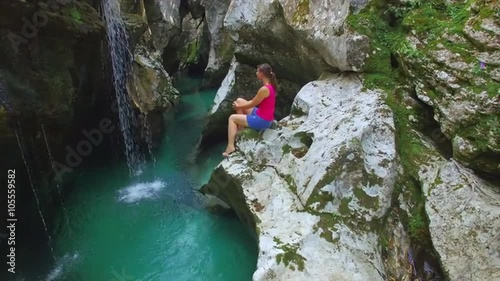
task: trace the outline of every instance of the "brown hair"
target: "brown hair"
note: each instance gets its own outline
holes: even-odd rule
[[[267,77],[270,81],[271,84],[275,90],[276,92],[278,89],[278,88],[276,80],[276,76],[272,69],[270,65],[266,63],[258,65],[257,69],[262,73],[263,73],[265,77]]]

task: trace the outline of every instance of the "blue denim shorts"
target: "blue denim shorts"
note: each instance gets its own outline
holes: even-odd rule
[[[250,128],[257,130],[263,130],[268,128],[272,125],[272,121],[268,121],[263,119],[259,116],[256,113],[257,107],[255,107],[252,112],[251,114],[247,115],[247,122]]]

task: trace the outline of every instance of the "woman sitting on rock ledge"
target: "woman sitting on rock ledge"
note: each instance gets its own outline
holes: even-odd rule
[[[228,120],[228,144],[223,156],[228,157],[231,153],[235,151],[235,146],[234,142],[237,131],[247,127],[257,130],[263,130],[270,127],[274,119],[275,101],[277,85],[276,81],[276,77],[268,63],[258,65],[256,73],[257,78],[262,81],[263,85],[252,100],[248,101],[242,98],[238,98],[233,104],[236,114],[231,115]]]

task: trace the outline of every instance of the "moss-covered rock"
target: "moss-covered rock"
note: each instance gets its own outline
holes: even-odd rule
[[[132,64],[131,71],[127,86],[128,92],[131,97],[134,104],[141,112],[146,114],[152,112],[164,112],[178,103],[179,97],[179,92],[173,87],[171,79],[161,65],[159,58],[155,58],[153,54],[144,47],[139,45],[136,49],[133,63]]]
[[[131,46],[135,46],[139,41],[141,37],[146,31],[148,27],[147,23],[143,17],[137,14],[123,13],[122,12],[123,21],[124,23],[131,40]]]
[[[76,1],[72,1],[65,4],[54,1],[40,1],[35,5],[29,2],[9,0],[0,2],[0,25],[6,34],[4,39],[9,42],[16,52],[19,52],[22,47],[32,42],[40,36],[51,36],[55,35],[59,38],[65,38],[72,40],[84,38],[89,39],[89,37],[94,39],[99,38],[103,35],[104,30],[104,26],[97,11],[88,4]]]
[[[54,215],[60,205],[61,197],[54,185],[56,180],[56,170],[51,166],[52,160],[64,164],[68,146],[75,148],[75,141],[81,141],[81,130],[99,118],[98,114],[107,109],[103,68],[106,64],[102,56],[101,43],[104,38],[104,25],[97,10],[85,1],[29,1],[7,0],[0,3],[0,75],[4,78],[2,82],[0,113],[0,143],[6,154],[0,164],[2,168],[16,169],[19,173],[20,200],[28,202],[33,199],[29,180],[35,185],[49,229],[52,229]],[[28,225],[37,225],[40,218],[34,217],[35,222],[31,221],[27,208],[24,216]],[[28,176],[21,151],[31,169]],[[68,173],[61,178],[65,181],[71,180],[72,176]],[[106,139],[99,149],[105,150]],[[10,104],[5,107],[4,99]],[[50,149],[50,158],[47,149]]]
[[[392,94],[397,85],[410,80],[418,99],[434,109],[434,117],[447,139],[453,140],[453,156],[473,169],[493,174],[500,174],[497,158],[499,149],[498,142],[499,137],[496,125],[498,106],[496,101],[500,94],[500,85],[495,78],[499,71],[496,50],[491,48],[497,40],[493,38],[498,31],[494,19],[498,12],[494,6],[494,1],[481,1],[449,2],[437,0],[428,2],[412,1],[397,3],[382,1],[373,1],[358,13],[351,14],[348,19],[349,25],[354,29],[370,37],[372,44],[372,53],[367,61],[365,85],[369,88],[382,88]],[[491,45],[478,44],[478,40],[486,42]]]

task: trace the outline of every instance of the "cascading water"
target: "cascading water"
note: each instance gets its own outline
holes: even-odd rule
[[[60,181],[59,177],[55,176],[55,182],[59,196],[64,217],[65,217],[66,222],[68,229],[69,231],[70,229],[70,222],[67,213],[67,211],[63,202],[63,197],[62,190],[60,186]],[[42,123],[42,131],[44,138],[50,163],[53,170],[54,174],[57,174],[55,165],[53,164],[55,163],[49,146],[44,126]]]
[[[129,38],[124,24],[122,20],[119,1],[115,0],[103,0],[102,5],[103,15],[107,30],[107,37],[113,72],[113,83],[118,104],[118,109],[121,131],[123,135],[125,146],[125,151],[128,167],[131,175],[134,176],[141,173],[141,167],[143,163],[143,157],[140,153],[137,145],[133,137],[132,131],[135,117],[131,105],[126,86],[132,55],[129,49]]]
[[[34,194],[37,205],[38,212],[40,216],[45,230],[48,237],[48,241],[54,260],[56,260],[54,250],[52,246],[52,239],[50,234],[48,230],[47,224],[43,215],[39,199],[33,183],[31,169],[26,158],[26,147],[21,127],[19,120],[17,120],[17,124],[14,125],[14,129],[17,140],[21,155],[28,173],[28,177],[33,194]]]
[[[49,246],[51,250],[52,256],[55,261],[55,255],[54,250],[52,246],[52,239],[50,234],[48,230],[47,224],[43,215],[38,195],[34,187],[31,168],[27,160],[26,155],[27,151],[22,131],[20,122],[16,119],[13,125],[17,141],[23,161],[27,170],[28,177],[32,191],[34,195],[37,205],[38,212],[47,235],[48,239]],[[7,111],[12,119],[13,108],[7,93],[7,88],[4,81],[2,76],[0,74],[0,103]]]
[[[141,114],[141,121],[143,129],[143,134],[147,144],[150,157],[154,165],[156,162],[156,158],[154,157],[153,150],[153,142],[151,129],[149,123],[147,114]]]

